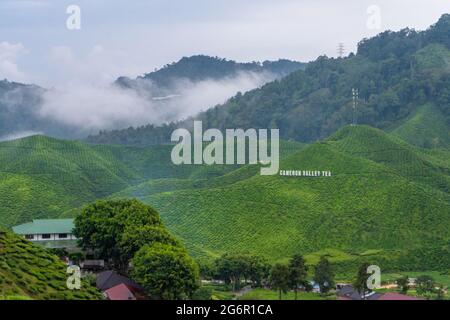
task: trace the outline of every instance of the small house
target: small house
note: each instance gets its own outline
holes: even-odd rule
[[[15,233],[30,241],[37,243],[49,248],[67,248],[76,247],[76,242],[77,238],[73,235],[74,223],[73,219],[36,219],[31,222],[19,225],[12,228]]]
[[[108,270],[101,273],[97,275],[96,284],[97,289],[103,292],[106,299],[113,300],[143,300],[147,298],[145,291],[142,287],[132,280],[112,270]]]

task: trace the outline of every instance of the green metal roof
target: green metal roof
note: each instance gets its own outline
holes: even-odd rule
[[[47,234],[58,234],[63,233],[70,234],[74,228],[74,219],[37,219],[32,222],[16,226],[12,228],[15,233],[20,235]]]

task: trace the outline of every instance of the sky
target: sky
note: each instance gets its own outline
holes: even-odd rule
[[[347,53],[355,51],[358,41],[388,29],[395,30],[407,27],[423,30],[437,21],[442,14],[450,12],[450,1],[443,0],[246,0],[72,0],[0,0],[0,78],[27,83],[34,83],[49,88],[87,83],[107,83],[122,75],[133,77],[146,73],[186,56],[204,54],[240,61],[258,61],[285,58],[301,61],[315,60],[319,55],[336,56],[338,43],[343,43]],[[80,19],[73,20],[73,11],[66,13],[69,5],[76,5],[80,10]],[[67,19],[79,22],[80,29],[72,29],[67,27]]]

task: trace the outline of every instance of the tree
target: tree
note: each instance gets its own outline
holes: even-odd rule
[[[322,256],[318,264],[315,269],[314,281],[319,285],[321,293],[328,293],[334,286],[334,274],[332,270],[331,266],[327,258],[323,256]]]
[[[153,243],[161,243],[176,246],[181,246],[180,242],[175,238],[161,225],[130,225],[125,228],[123,233],[118,243],[118,246],[124,259],[131,260],[133,256],[139,249],[145,245],[149,245]]]
[[[232,284],[232,290],[235,291],[240,285],[241,279],[244,272],[245,267],[243,262],[240,256],[238,255],[225,254],[215,261],[217,277],[222,280],[227,284]]]
[[[360,267],[358,271],[356,280],[353,285],[354,287],[359,293],[362,299],[365,299],[366,293],[371,290],[369,290],[367,283],[368,279],[369,279],[370,275],[367,271],[367,270],[370,265],[369,263],[363,263]]]
[[[215,278],[217,274],[216,265],[215,267],[214,261],[212,261],[208,259],[197,259],[196,261],[199,266],[200,274],[201,278],[207,280],[211,280]]]
[[[289,288],[289,270],[288,266],[280,264],[275,264],[272,269],[270,275],[270,284],[272,288],[279,291],[279,300],[281,300],[281,296],[282,292],[286,294]]]
[[[191,298],[194,300],[212,300],[213,296],[214,293],[212,288],[203,286],[194,292]]]
[[[244,278],[251,280],[253,287],[261,287],[263,282],[268,278],[270,274],[270,270],[271,266],[264,258],[258,256],[248,255],[245,258],[245,273]]]
[[[270,266],[266,260],[260,257],[248,254],[225,254],[216,260],[215,263],[216,276],[227,284],[232,284],[233,288],[231,289],[234,291],[240,287],[242,279],[245,281],[250,280],[253,286],[261,286],[262,282],[268,277],[270,270]]]
[[[295,301],[298,297],[298,290],[299,286],[303,286],[306,289],[309,285],[307,278],[307,267],[305,264],[304,258],[300,255],[294,255],[291,259],[288,266],[289,270],[289,282],[291,289],[293,289],[295,293]]]
[[[404,276],[398,279],[397,280],[396,282],[398,287],[399,287],[401,293],[406,295],[409,289],[409,279],[407,275]]]
[[[165,244],[156,243],[151,246],[147,245],[143,247],[137,252],[132,260],[133,269],[131,273],[134,280],[143,286],[148,293],[152,298],[173,300],[191,297],[195,291],[199,288],[199,269],[196,263],[188,255],[185,249]]]
[[[152,208],[134,199],[132,200],[118,200],[98,201],[85,207],[75,220],[75,225],[74,234],[77,236],[79,244],[84,250],[92,249],[98,257],[110,262],[112,266],[123,272],[126,271],[130,259],[139,246],[143,244],[141,236],[144,236],[142,231],[159,230],[146,235],[146,244],[152,244],[150,242],[169,238],[161,221],[158,212]],[[139,231],[135,236],[131,236],[131,229],[134,232]]]
[[[425,275],[421,275],[423,276],[419,276],[416,280],[416,289],[418,294],[425,296],[427,296],[434,292],[434,280],[431,276]]]
[[[440,284],[436,290],[436,300],[445,300],[445,290],[442,284]]]

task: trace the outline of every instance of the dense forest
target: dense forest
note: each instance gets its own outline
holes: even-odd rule
[[[450,14],[442,15],[438,22],[425,31],[406,29],[396,32],[386,31],[370,39],[363,39],[358,45],[357,53],[344,58],[330,58],[323,56],[307,64],[305,69],[297,71],[280,80],[274,81],[244,94],[239,93],[223,105],[219,105],[200,114],[195,118],[203,120],[204,127],[225,128],[279,128],[282,138],[308,142],[323,138],[345,125],[353,122],[352,88],[360,90],[356,117],[358,124],[366,124],[386,130],[393,130],[417,112],[422,105],[429,104],[435,106],[447,128],[450,120]],[[168,142],[172,130],[177,127],[190,127],[192,118],[176,123],[172,123],[157,127],[150,125],[122,130],[104,131],[95,136],[90,136],[87,140],[93,143],[105,143],[143,145]]]
[[[188,80],[194,82],[211,79],[216,80],[235,76],[241,72],[250,72],[257,73],[270,72],[276,79],[287,75],[304,67],[304,63],[283,59],[275,61],[240,63],[222,58],[203,55],[195,55],[197,56],[184,57],[177,62],[165,65],[163,68],[136,78],[137,79],[131,79],[127,77],[120,77],[116,80],[115,84],[125,88],[132,88],[136,89],[144,83],[150,83],[155,88],[159,88],[159,90],[171,90],[175,82],[181,79]]]

